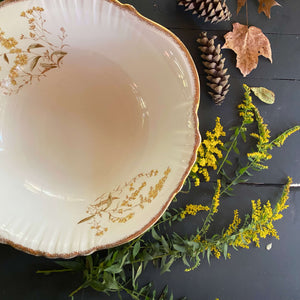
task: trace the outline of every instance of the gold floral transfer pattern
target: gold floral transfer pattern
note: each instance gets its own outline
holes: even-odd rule
[[[158,170],[152,170],[147,173],[141,173],[123,185],[116,188],[111,192],[103,194],[95,200],[93,204],[90,204],[86,212],[88,216],[77,223],[80,224],[89,221],[91,229],[95,230],[97,236],[101,236],[108,231],[108,227],[103,226],[102,224],[108,221],[114,223],[125,223],[132,219],[138,209],[144,209],[146,204],[151,203],[162,189],[171,169],[168,167],[163,173],[163,174],[154,185],[148,186],[147,180],[158,176]]]
[[[29,28],[29,34],[27,35],[21,34],[18,40],[13,37],[5,37],[5,33],[0,27],[0,91],[6,95],[16,94],[24,85],[31,84],[35,80],[39,80],[44,77],[46,77],[46,73],[51,70],[60,67],[63,59],[67,53],[64,48],[68,46],[65,42],[67,35],[65,30],[62,26],[60,29],[60,33],[57,37],[59,40],[57,46],[48,40],[52,34],[44,28],[46,21],[42,16],[44,9],[40,7],[34,7],[22,12],[20,16],[26,20]],[[2,79],[1,70],[7,75]],[[4,48],[4,52],[1,50]]]

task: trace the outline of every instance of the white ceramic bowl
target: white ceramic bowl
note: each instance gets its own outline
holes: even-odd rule
[[[197,71],[187,50],[177,37],[161,26],[139,15],[132,6],[123,5],[116,1],[100,0],[26,0],[22,1],[3,1],[0,6],[0,226],[0,241],[32,254],[53,257],[71,257],[122,244],[138,236],[153,224],[162,214],[181,187],[193,164],[200,139],[198,129],[197,110],[199,102],[199,85]]]

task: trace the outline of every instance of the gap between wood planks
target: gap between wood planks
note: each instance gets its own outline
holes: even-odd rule
[[[269,186],[282,187],[286,185],[286,183],[268,183],[250,182],[242,182],[237,184],[238,185],[258,186]],[[300,188],[300,183],[292,183],[290,186],[290,188],[296,189]],[[214,181],[210,181],[209,183],[217,184],[216,183],[218,182]],[[203,182],[200,184],[204,184],[207,182]]]
[[[172,31],[173,30],[181,30],[198,31],[214,32],[218,32],[225,33],[232,30],[232,28],[227,30],[225,29],[204,29],[192,27],[176,27],[170,26],[172,27],[166,26],[164,26],[168,29]],[[292,36],[300,36],[300,33],[287,33],[269,32],[264,32],[265,35],[275,35]]]
[[[300,82],[300,79],[286,78],[271,78],[255,77],[249,78],[251,77],[247,78],[248,79],[262,80],[279,81],[289,81]],[[239,80],[242,78],[238,77],[235,77],[231,75],[230,79],[235,79]],[[205,77],[206,79],[206,74],[202,73],[200,74],[199,72],[199,77]]]
[[[262,186],[284,186],[287,184],[283,183],[285,184],[277,183],[257,183],[251,182],[248,182],[244,183],[238,183],[241,185],[245,185]],[[300,188],[300,183],[292,183],[290,186],[290,188]]]

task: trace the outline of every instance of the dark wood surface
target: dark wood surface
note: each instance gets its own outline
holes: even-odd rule
[[[225,129],[238,123],[236,107],[243,97],[242,82],[252,86],[264,86],[274,91],[276,95],[276,102],[272,105],[267,105],[254,100],[274,136],[286,129],[300,123],[299,111],[300,97],[300,1],[290,1],[278,0],[283,7],[273,7],[271,20],[256,12],[258,4],[256,0],[249,0],[249,25],[260,27],[270,40],[273,52],[273,64],[263,57],[259,57],[259,66],[245,79],[235,67],[235,54],[230,50],[223,51],[231,77],[231,88],[224,104],[218,108],[207,95],[204,74],[196,41],[199,31],[205,31],[219,36],[218,42],[223,43],[222,35],[232,29],[232,22],[246,23],[245,8],[241,11],[240,15],[236,16],[236,0],[228,0],[228,5],[233,15],[232,20],[214,25],[205,23],[176,5],[176,0],[128,0],[127,3],[133,4],[140,13],[166,27],[176,34],[184,43],[191,53],[199,72],[201,83],[201,101],[199,111],[200,130],[202,134],[213,128],[216,116],[220,116]],[[246,300],[300,300],[300,240],[299,236],[300,224],[300,200],[299,187],[294,187],[291,191],[288,210],[284,212],[284,218],[274,223],[280,236],[280,240],[268,238],[262,241],[260,249],[251,246],[249,250],[231,251],[232,256],[230,260],[212,259],[210,265],[204,260],[198,269],[192,272],[186,273],[181,263],[176,263],[170,273],[159,275],[159,271],[150,267],[140,280],[145,283],[152,281],[158,290],[167,284],[174,294],[174,299],[187,295],[188,299],[223,300],[241,299]],[[67,299],[67,294],[81,283],[81,276],[77,274],[61,274],[49,276],[42,276],[35,273],[37,269],[44,269],[56,267],[53,261],[40,257],[35,257],[25,254],[5,245],[0,245],[0,299],[8,300],[21,299]],[[269,199],[273,202],[279,197],[282,186],[288,176],[292,176],[295,183],[300,183],[300,160],[299,156],[300,138],[299,133],[288,139],[284,147],[272,151],[273,157],[269,164],[269,169],[256,175],[251,181],[260,185],[243,184],[237,187],[234,197],[222,199],[220,211],[212,230],[218,230],[231,222],[233,209],[238,208],[242,214],[251,211],[251,200],[260,198],[263,202]],[[204,199],[211,195],[212,183],[203,183],[199,189],[193,191],[187,196],[179,196],[179,201],[191,200],[195,203]],[[117,296],[107,296],[88,289],[76,294],[75,299],[89,300],[98,299],[117,299]],[[202,219],[193,218],[188,221],[175,228],[182,232],[190,232]],[[273,246],[268,252],[264,247],[272,241]]]

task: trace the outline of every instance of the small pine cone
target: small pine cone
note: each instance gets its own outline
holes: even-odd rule
[[[178,0],[178,5],[181,5],[186,7],[186,11],[192,10],[193,14],[198,14],[198,17],[205,17],[205,22],[209,21],[212,23],[217,23],[221,21],[226,21],[230,20],[231,16],[231,14],[226,4],[226,0]]]
[[[228,82],[230,75],[226,75],[227,69],[224,69],[225,58],[222,58],[221,50],[219,43],[216,48],[213,41],[217,38],[213,35],[212,39],[207,39],[207,32],[202,32],[197,40],[200,45],[199,48],[202,53],[201,58],[207,74],[208,86],[213,90],[209,93],[217,105],[221,105],[225,97],[229,90],[230,85]]]

